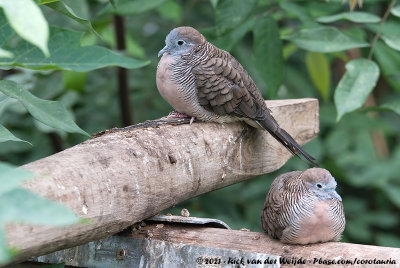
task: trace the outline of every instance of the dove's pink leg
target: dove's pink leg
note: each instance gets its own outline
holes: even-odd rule
[[[175,111],[171,111],[173,112],[170,112],[168,116],[170,116],[180,118],[188,118],[191,116],[186,115],[186,114]],[[190,125],[194,122],[195,118],[196,117],[191,117],[190,122]]]

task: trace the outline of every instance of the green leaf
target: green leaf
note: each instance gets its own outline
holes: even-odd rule
[[[44,265],[38,268],[63,268],[65,267],[65,263],[64,262],[62,263],[48,265]]]
[[[5,223],[13,222],[62,226],[69,224],[79,223],[79,219],[74,212],[62,205],[39,196],[25,189],[19,187],[20,183],[33,177],[32,173],[26,170],[4,163],[0,163],[0,212],[0,265],[8,262],[18,253],[17,249],[8,248],[6,241],[5,233],[4,229]]]
[[[50,56],[47,44],[49,37],[49,27],[46,20],[43,15],[39,7],[31,0],[22,0],[14,1],[4,0],[0,0],[0,5],[3,9],[6,16],[11,26],[15,31],[19,35],[23,38],[41,49],[45,56]]]
[[[290,43],[286,44],[283,48],[283,56],[285,60],[286,60],[297,51],[298,51],[299,48],[294,44],[293,43]]]
[[[400,24],[396,21],[387,21],[383,26],[382,30],[381,37],[386,44],[390,47],[398,51],[400,51],[400,33],[399,28],[400,30]]]
[[[12,165],[5,163],[0,162],[0,181],[1,185],[0,190],[0,197],[5,193],[12,190],[16,188],[20,185],[20,183],[29,179],[33,177],[33,173],[27,170],[20,168],[18,168]]]
[[[254,31],[254,44],[255,62],[258,70],[267,86],[269,98],[274,98],[278,90],[282,83],[284,75],[284,62],[282,48],[282,43],[279,37],[279,29],[275,20],[270,16],[265,16],[257,19]]]
[[[245,20],[250,14],[254,8],[258,0],[249,0],[245,1],[241,0],[219,0],[217,5],[215,17],[217,29],[217,35],[222,35],[235,28]]]
[[[306,57],[306,64],[308,72],[314,85],[325,101],[329,101],[331,76],[331,72],[328,60],[325,54],[313,52],[307,52]]]
[[[0,265],[5,264],[11,261],[14,255],[11,249],[9,249],[7,245],[6,240],[5,234],[4,227],[1,223],[0,225]]]
[[[40,5],[45,5],[46,4],[61,1],[59,0],[36,0],[36,2]]]
[[[14,57],[13,53],[10,52],[6,50],[0,48],[0,59],[1,57],[8,58],[12,58]]]
[[[375,46],[374,55],[381,69],[386,81],[398,92],[400,93],[400,53],[392,49],[386,45],[382,42],[378,41]]]
[[[62,73],[63,75],[63,83],[65,88],[75,90],[79,92],[83,92],[86,83],[87,73],[85,72],[64,71],[63,71]]]
[[[176,23],[180,22],[182,18],[182,7],[174,0],[169,0],[165,2],[157,8],[157,12],[164,17],[164,18],[173,20]]]
[[[398,5],[391,10],[391,14],[397,17],[400,17],[400,5]]]
[[[382,35],[381,37],[388,46],[396,50],[400,51],[400,35]]]
[[[390,185],[390,187],[382,187],[383,189],[381,190],[385,191],[388,197],[396,206],[400,208],[400,187],[395,185]]]
[[[400,23],[390,22],[386,22],[382,29],[381,36],[381,37],[386,44],[390,47],[396,50],[400,51],[400,34],[399,30],[400,26]]]
[[[29,92],[25,90],[20,86],[16,83],[11,81],[2,80],[0,83],[0,91],[9,97],[14,98],[20,101],[34,118],[45,124],[54,128],[62,130],[73,133],[79,133],[91,137],[90,135],[76,125],[71,116],[60,102],[54,101],[43,100],[36,97]]]
[[[394,233],[392,232],[379,232],[375,234],[375,236],[376,242],[378,246],[398,248],[400,244],[400,237]]]
[[[379,33],[383,41],[390,47],[396,50],[400,51],[400,31],[399,33],[400,24],[396,21],[387,21],[383,26],[373,25],[369,24],[368,26],[367,24],[368,30],[369,29],[376,33]]]
[[[75,12],[67,5],[63,2],[62,1],[59,1],[55,2],[50,2],[45,5],[59,12],[60,13],[65,15],[71,18],[77,22],[83,25],[90,31],[94,34],[98,36],[100,35],[94,30],[92,25],[90,21],[86,19],[82,18],[75,14]]]
[[[212,3],[213,8],[216,8],[218,4],[218,1],[220,0],[210,0],[211,5]]]
[[[53,202],[47,199],[35,194],[28,190],[21,188],[16,188],[3,194],[0,201],[0,211],[2,211],[0,218],[0,224],[4,224],[6,222],[12,222],[38,224],[56,226],[61,226],[78,223],[79,219],[75,213],[63,205],[58,203]]]
[[[31,144],[30,143],[24,140],[22,140],[13,135],[9,130],[0,124],[0,143],[3,142],[8,141],[25,142],[29,144]],[[1,192],[1,188],[0,190]]]
[[[255,17],[251,17],[231,31],[222,36],[218,36],[218,39],[212,42],[214,45],[222,49],[227,51],[231,51],[237,44],[245,35],[248,32],[253,28],[255,23]]]
[[[380,17],[376,16],[376,15],[365,12],[360,12],[354,11],[352,12],[346,12],[330,16],[326,16],[318,18],[317,21],[323,23],[329,23],[334,22],[340,20],[347,20],[358,23],[377,23],[381,21]]]
[[[167,0],[121,0],[117,2],[116,8],[114,12],[120,15],[131,15],[140,14],[151,10],[156,8],[165,2]]]
[[[279,4],[281,8],[285,11],[290,14],[292,14],[300,20],[305,26],[310,27],[315,27],[319,25],[319,24],[315,22],[308,12],[308,11],[304,6],[296,4],[292,2],[282,1]]]
[[[351,61],[346,64],[346,72],[340,81],[335,91],[334,99],[338,114],[337,117],[338,122],[344,114],[351,112],[361,107],[375,86],[379,76],[379,67],[372,61],[364,59],[357,59]]]
[[[384,109],[390,110],[400,115],[400,99],[396,99],[389,101],[379,106],[380,107]]]
[[[309,51],[325,53],[345,50],[353,48],[370,46],[369,44],[363,41],[358,40],[346,35],[337,29],[333,27],[317,27],[319,28],[304,29],[284,38],[291,41],[301,48]]]
[[[118,66],[130,69],[142,67],[150,63],[148,61],[138,60],[127,57],[103,47],[95,46],[90,46],[80,47],[79,43],[83,33],[70,31],[57,28],[52,28],[49,43],[49,49],[52,56],[45,58],[36,48],[25,42],[20,42],[15,48],[9,49],[17,57],[10,59],[0,58],[0,65],[11,66],[17,66],[34,69],[57,69],[70,70],[84,72],[108,66]],[[0,27],[7,35],[7,25],[0,23]]]

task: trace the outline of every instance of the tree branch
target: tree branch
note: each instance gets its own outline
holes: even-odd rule
[[[19,249],[21,253],[16,260],[21,260],[92,241],[119,232],[134,223],[154,215],[165,209],[195,196],[263,174],[278,170],[292,155],[266,131],[254,129],[242,123],[225,124],[209,123],[198,123],[175,126],[170,124],[154,124],[150,122],[139,127],[111,131],[56,154],[23,166],[35,174],[35,178],[24,183],[25,187],[42,196],[62,203],[84,218],[90,219],[89,223],[63,227],[51,227],[11,224],[6,227],[6,235],[11,246]],[[268,106],[279,123],[286,130],[302,145],[315,137],[319,131],[318,101],[314,99],[267,101]]]
[[[369,52],[368,59],[371,60],[372,58],[373,52],[377,42],[381,35],[383,28],[383,26],[387,19],[390,13],[390,12],[396,4],[397,0],[392,0],[388,8],[384,14],[381,21],[379,28],[371,44],[371,47]]]
[[[120,107],[123,126],[127,126],[133,124],[132,113],[130,106],[130,98],[128,80],[128,71],[126,68],[118,67],[116,69],[117,71],[118,87]],[[123,16],[118,15],[114,15],[114,25],[116,45],[117,50],[122,51],[126,50],[125,31],[125,25]]]

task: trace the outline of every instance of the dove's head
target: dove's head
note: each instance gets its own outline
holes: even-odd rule
[[[310,191],[314,194],[321,200],[337,199],[342,201],[341,196],[336,192],[336,188],[337,184],[335,179],[330,173],[330,172],[325,169],[319,168],[310,168],[303,172],[301,177],[305,182]]]
[[[159,51],[158,56],[162,56],[165,52],[171,55],[180,55],[185,54],[189,52],[196,46],[204,43],[206,40],[202,34],[195,29],[191,27],[179,27],[172,30],[167,36],[165,41],[166,45],[163,49]]]

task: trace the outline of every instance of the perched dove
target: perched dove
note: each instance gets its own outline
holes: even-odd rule
[[[311,168],[303,172],[299,171],[295,171],[283,174],[277,177],[272,183],[265,201],[261,219],[263,228],[270,237],[278,239],[283,243],[296,244],[306,244],[331,241],[338,241],[345,227],[345,218],[341,198],[335,190],[337,185],[336,181],[327,170],[320,168]]]
[[[189,116],[200,120],[227,123],[241,120],[254,127],[265,129],[291,152],[297,156],[298,152],[314,165],[318,166],[313,157],[303,150],[297,142],[284,130],[280,128],[267,106],[257,86],[247,72],[237,60],[227,52],[216,47],[210,43],[195,29],[191,27],[180,27],[172,30],[166,38],[166,45],[157,55],[162,57],[158,65],[156,79],[158,89],[163,98],[177,111],[176,116]]]

